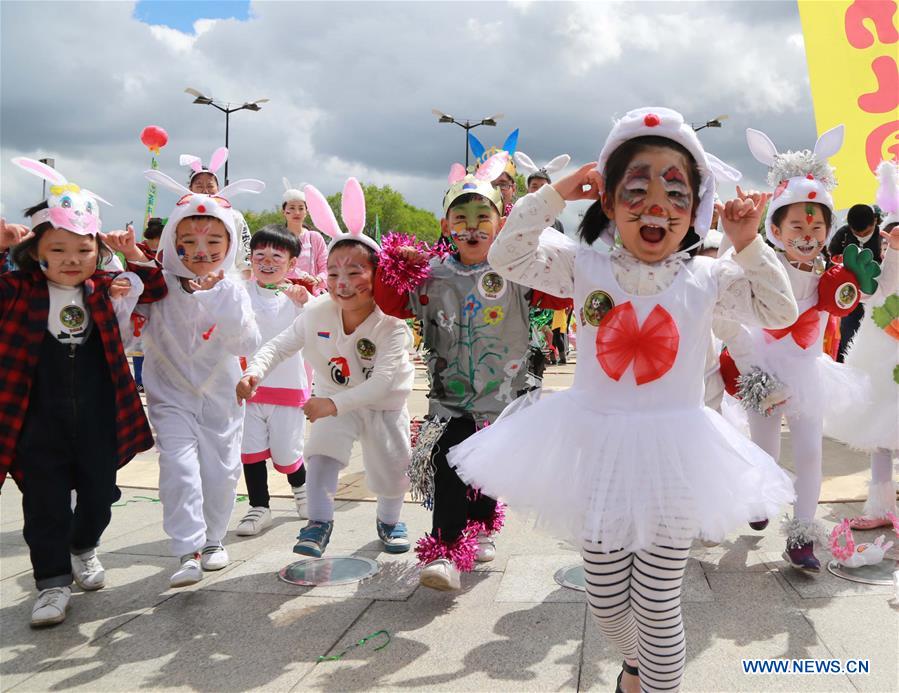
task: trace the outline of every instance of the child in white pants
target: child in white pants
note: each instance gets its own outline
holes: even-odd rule
[[[399,520],[403,498],[410,484],[406,473],[409,462],[409,419],[405,402],[412,388],[414,372],[407,353],[411,335],[404,321],[383,314],[374,303],[372,284],[380,248],[374,240],[361,233],[364,226],[364,201],[359,183],[350,178],[343,193],[343,216],[351,233],[342,233],[324,197],[310,185],[304,191],[315,224],[332,238],[328,255],[328,295],[312,299],[293,325],[257,351],[236,389],[239,400],[252,397],[260,381],[274,368],[301,349],[314,370],[315,392],[303,409],[314,426],[306,448],[307,486],[309,524],[301,530],[294,552],[320,558],[327,547],[333,527],[334,503],[339,471],[348,465],[354,441],[361,441],[367,485],[378,497],[376,529],[386,551],[396,554],[410,550],[406,527]]]
[[[148,320],[142,332],[145,355],[143,375],[150,419],[155,429],[160,471],[159,490],[163,508],[164,528],[182,565],[170,578],[172,588],[200,581],[203,570],[220,570],[230,563],[223,542],[233,508],[241,467],[242,410],[233,395],[233,383],[240,373],[238,355],[254,352],[262,342],[243,283],[226,276],[223,270],[233,268],[239,243],[227,194],[242,190],[260,189],[260,182],[238,181],[214,196],[193,193],[158,171],[148,171],[147,177],[182,194],[161,235],[162,268],[169,290],[166,299],[139,309]],[[127,258],[144,259],[135,245],[125,252]]]

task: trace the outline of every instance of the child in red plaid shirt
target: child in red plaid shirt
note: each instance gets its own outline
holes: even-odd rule
[[[52,182],[49,199],[26,211],[33,225],[27,236],[15,227],[0,226],[0,255],[12,248],[12,258],[19,270],[0,274],[0,483],[11,472],[23,495],[24,537],[28,543],[38,595],[32,610],[32,626],[52,625],[65,620],[73,580],[84,590],[96,590],[105,586],[105,573],[95,551],[111,516],[110,506],[121,496],[116,484],[116,469],[154,444],[126,359],[121,336],[129,328],[131,312],[139,300],[150,302],[163,297],[167,291],[160,270],[140,267],[116,276],[97,268],[111,253],[100,238],[96,197],[49,172],[44,175]],[[43,171],[30,160],[16,160],[19,165],[41,175]],[[77,492],[75,511],[71,506],[71,488]]]

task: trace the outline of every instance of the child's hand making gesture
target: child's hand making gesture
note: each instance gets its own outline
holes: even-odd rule
[[[880,231],[880,236],[889,241],[889,247],[893,250],[899,250],[899,225],[895,225],[889,232],[884,231]]]
[[[604,189],[604,184],[601,174],[596,170],[597,162],[589,162],[578,169],[572,174],[551,185],[565,201],[588,199],[586,200],[598,200]]]
[[[0,253],[24,241],[31,233],[29,228],[20,224],[10,224],[6,223],[5,219],[0,218]]]
[[[738,199],[730,200],[725,204],[717,203],[716,206],[726,234],[734,247],[734,251],[738,253],[751,243],[758,234],[758,227],[768,199],[770,195],[766,193],[752,192],[746,194],[738,185],[736,189]]]
[[[198,277],[194,280],[188,280],[188,286],[192,292],[203,291],[211,289],[224,279],[224,270],[220,270],[217,272],[211,272],[205,275]]]
[[[128,224],[125,230],[116,230],[108,232],[104,236],[104,240],[107,246],[113,251],[122,253],[127,261],[143,262],[146,258],[136,244],[135,232],[132,225]]]

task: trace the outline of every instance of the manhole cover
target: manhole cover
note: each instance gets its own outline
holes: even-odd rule
[[[846,567],[831,559],[827,566],[828,571],[840,578],[855,582],[868,584],[889,586],[893,584],[893,573],[897,568],[897,562],[888,559],[874,565],[867,565],[854,568]]]
[[[350,584],[370,577],[378,573],[379,567],[377,562],[368,558],[352,556],[339,557],[308,558],[293,563],[280,570],[278,574],[280,579],[286,582],[297,585],[313,585],[317,586]]]
[[[555,581],[560,585],[567,588],[579,591],[585,591],[585,575],[583,565],[579,565],[561,569],[556,572],[554,576]]]

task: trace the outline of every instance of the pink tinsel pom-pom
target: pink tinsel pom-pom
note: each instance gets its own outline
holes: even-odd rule
[[[496,534],[503,528],[505,519],[506,505],[498,500],[493,517],[487,521],[470,521],[465,531],[470,529],[475,537],[480,531],[489,536]]]
[[[855,550],[855,542],[850,527],[848,519],[844,519],[837,525],[833,529],[830,536],[830,549],[831,553],[836,560],[841,562],[849,559],[853,554]],[[846,542],[845,546],[840,546],[839,539],[845,534]]]
[[[419,564],[423,566],[437,559],[448,559],[460,572],[470,572],[474,566],[478,547],[476,533],[472,533],[466,528],[452,544],[448,544],[442,540],[434,537],[429,534],[419,539],[416,545],[416,554],[419,560]]]
[[[425,242],[417,241],[415,237],[405,234],[391,233],[382,240],[379,256],[379,268],[384,282],[401,294],[415,289],[425,282],[430,274],[429,260],[435,254]],[[419,259],[410,259],[404,256],[407,249],[411,249],[419,255]]]

